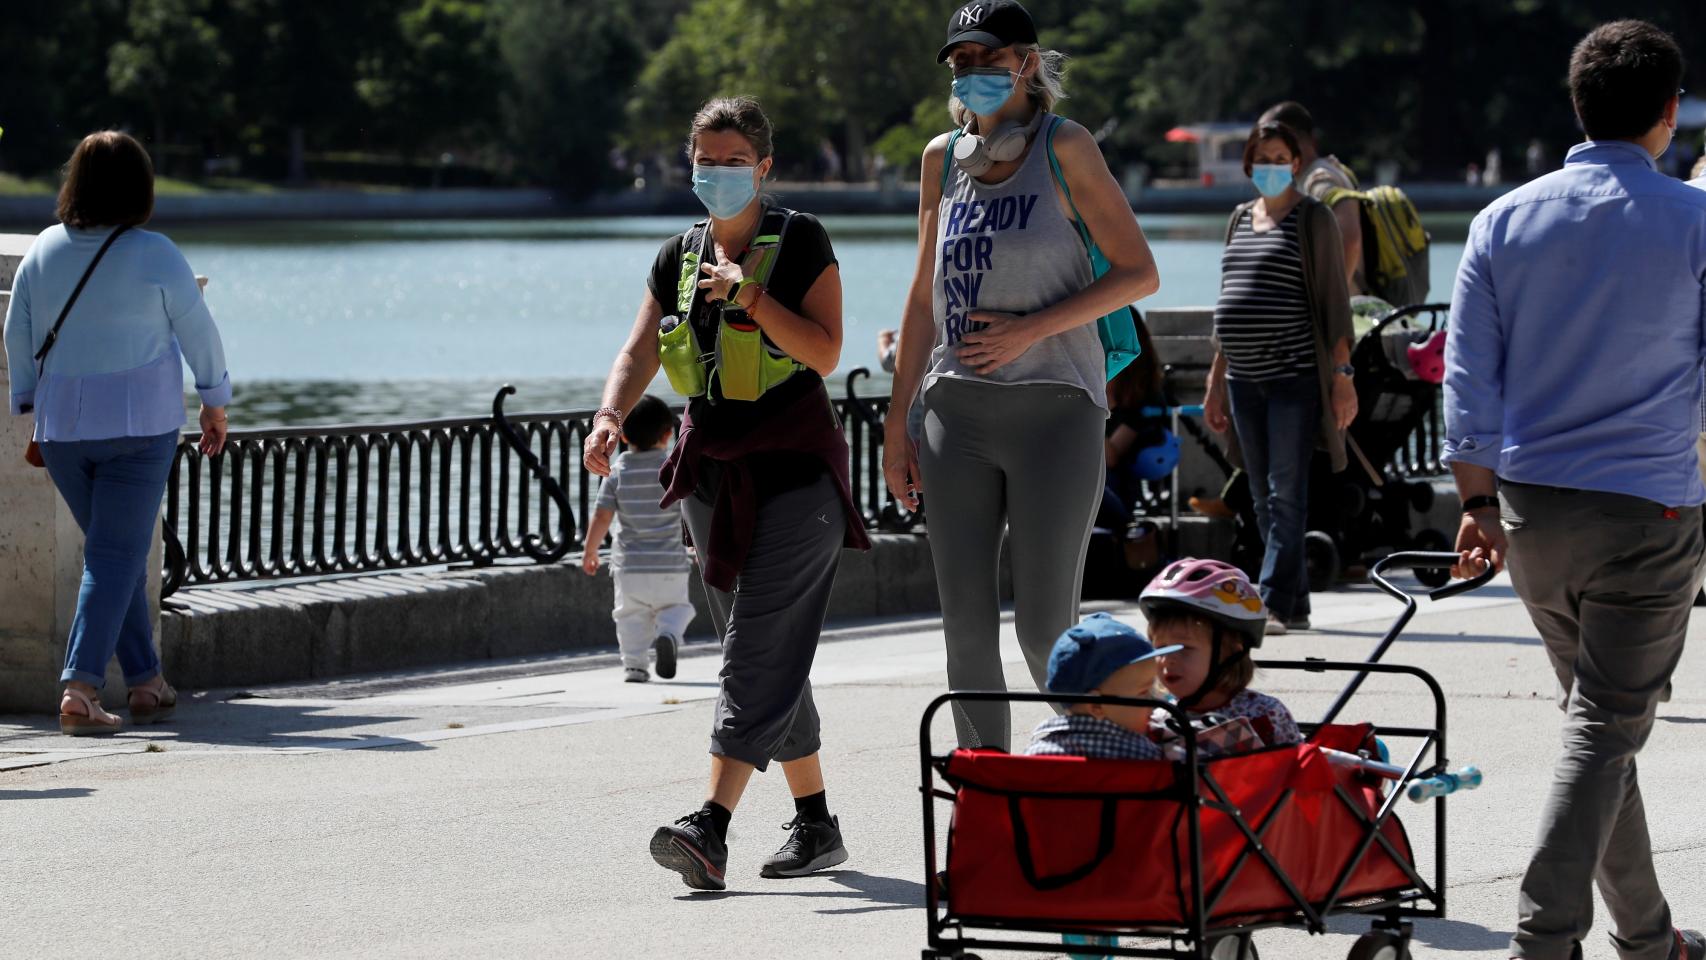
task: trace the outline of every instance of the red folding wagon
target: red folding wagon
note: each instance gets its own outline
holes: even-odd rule
[[[1456,555],[1403,552],[1377,563],[1370,579],[1406,606],[1367,662],[1263,661],[1263,670],[1351,673],[1350,681],[1320,723],[1304,724],[1306,743],[1199,761],[1194,731],[1183,721],[1185,760],[1181,763],[1013,755],[985,748],[932,755],[931,722],[945,703],[973,701],[1095,702],[1150,706],[1185,720],[1181,708],[1166,702],[1032,693],[952,692],[934,699],[923,715],[920,740],[929,928],[925,960],[971,959],[975,950],[1071,951],[1079,955],[1221,960],[1257,960],[1254,931],[1286,925],[1324,934],[1328,916],[1362,913],[1374,922],[1349,953],[1350,960],[1406,960],[1413,919],[1446,916],[1446,789],[1434,798],[1433,876],[1422,875],[1395,807],[1405,791],[1344,761],[1349,756],[1376,757],[1375,727],[1333,722],[1371,672],[1409,677],[1425,686],[1433,701],[1432,726],[1379,728],[1380,737],[1416,743],[1397,782],[1456,782],[1446,772],[1446,704],[1438,681],[1418,667],[1378,663],[1417,610],[1415,599],[1383,577],[1387,570],[1448,566]],[[946,845],[945,891],[938,886],[936,803],[941,800],[954,805]],[[1062,947],[1035,934],[1127,938],[1121,943]],[[1430,593],[1437,600],[1471,590],[1492,578],[1490,572]]]

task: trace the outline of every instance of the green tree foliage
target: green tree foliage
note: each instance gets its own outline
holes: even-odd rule
[[[870,0],[862,5],[818,0],[698,0],[676,21],[674,33],[649,60],[628,103],[628,143],[641,149],[669,151],[683,141],[691,115],[704,100],[717,95],[746,94],[758,97],[778,130],[778,158],[784,168],[797,167],[817,154],[817,145],[826,139],[839,144],[845,158],[844,170],[853,177],[863,175],[867,145],[894,124],[907,122],[923,90],[936,83],[946,92],[949,74],[933,62],[943,16],[929,4],[905,0]]]
[[[373,112],[376,131],[407,154],[486,139],[499,130],[492,106],[501,94],[504,76],[498,59],[497,26],[489,4],[459,0],[422,0],[419,5],[403,10],[397,18],[397,43],[370,50],[359,62],[356,89],[363,103]]]
[[[622,120],[621,93],[640,69],[642,51],[635,40],[636,28],[627,7],[598,0],[499,0],[493,5],[499,16],[498,48],[510,82],[503,100],[503,116],[516,171],[527,180],[560,186],[574,196],[609,185],[616,177],[608,155]]]
[[[348,150],[395,157],[450,150],[519,181],[590,192],[618,182],[611,147],[675,164],[693,110],[712,95],[746,93],[759,97],[776,123],[778,158],[784,176],[811,175],[826,142],[841,155],[844,176],[866,175],[869,153],[912,171],[925,142],[947,128],[947,72],[933,58],[954,0],[490,0],[8,0],[0,43],[1,170],[32,176],[50,173],[87,131],[114,125],[146,138],[159,156],[193,161],[200,153],[239,157],[248,175],[300,180],[308,156]],[[1045,44],[1070,54],[1064,112],[1094,131],[1114,164],[1179,165],[1189,152],[1164,140],[1174,125],[1211,120],[1249,121],[1279,99],[1309,104],[1323,128],[1323,145],[1366,172],[1378,161],[1396,161],[1408,175],[1451,176],[1499,146],[1512,170],[1530,139],[1543,140],[1554,162],[1578,135],[1563,84],[1570,48],[1594,23],[1625,16],[1650,18],[1691,48],[1706,42],[1706,3],[1662,0],[1029,0]],[[1695,66],[1684,86],[1706,91],[1706,69]]]
[[[221,122],[232,108],[229,92],[218,89],[225,58],[217,29],[206,18],[209,0],[132,0],[126,18],[127,36],[110,47],[106,73],[112,95],[141,105],[151,121],[153,140],[167,143],[169,131],[201,129],[205,124]],[[206,91],[202,96],[186,95],[189,90]]]

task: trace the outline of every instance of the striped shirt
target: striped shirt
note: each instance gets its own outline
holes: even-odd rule
[[[613,570],[636,573],[686,573],[690,568],[681,530],[682,519],[679,504],[664,508],[658,507],[665,494],[657,476],[667,454],[665,449],[621,453],[613,463],[611,473],[601,484],[596,505],[597,509],[614,511],[616,519],[611,564]]]
[[[1232,378],[1257,382],[1315,373],[1314,336],[1300,249],[1297,206],[1276,227],[1261,233],[1252,228],[1252,211],[1245,211],[1223,253],[1221,293],[1214,314],[1214,328]]]

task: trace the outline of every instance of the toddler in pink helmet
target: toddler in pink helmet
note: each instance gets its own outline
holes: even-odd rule
[[[1302,742],[1301,734],[1288,709],[1277,698],[1249,689],[1255,671],[1251,652],[1262,644],[1268,614],[1256,590],[1242,570],[1221,561],[1186,558],[1167,566],[1144,591],[1139,599],[1153,644],[1177,649],[1160,657],[1159,678],[1171,697],[1192,716],[1194,726],[1204,729],[1242,720],[1250,730],[1244,736],[1211,738],[1202,744],[1205,755]],[[1177,734],[1164,728],[1164,715],[1156,713],[1157,735],[1166,738]]]

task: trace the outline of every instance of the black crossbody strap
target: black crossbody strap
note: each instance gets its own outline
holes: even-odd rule
[[[34,355],[34,359],[38,364],[38,377],[44,368],[44,358],[56,343],[60,330],[65,322],[69,313],[95,269],[107,251],[118,237],[129,229],[130,225],[123,225],[114,230],[104,242],[88,266],[68,299],[43,344]]]

